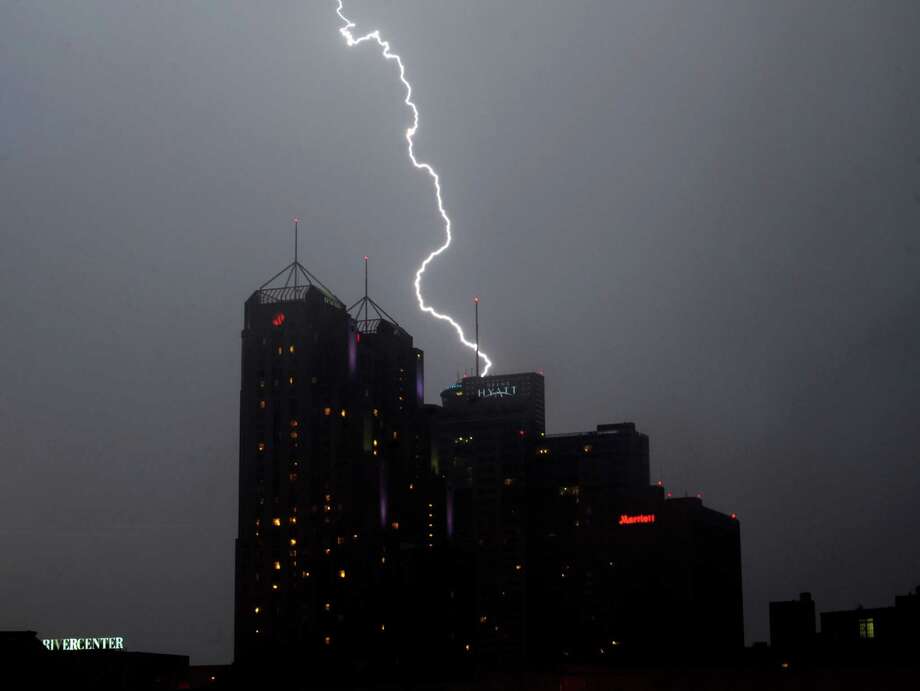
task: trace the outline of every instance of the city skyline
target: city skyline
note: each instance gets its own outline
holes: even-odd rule
[[[482,342],[501,371],[543,370],[547,384],[547,431],[590,429],[603,420],[635,420],[652,439],[651,478],[741,519],[746,641],[767,640],[767,603],[810,590],[826,610],[885,603],[920,582],[920,556],[910,538],[920,526],[911,498],[920,486],[913,408],[918,386],[920,173],[917,81],[920,69],[910,50],[920,19],[912,3],[840,9],[833,4],[679,8],[666,5],[505,6],[353,3],[348,10],[363,25],[383,25],[408,60],[425,118],[417,145],[450,182],[448,203],[463,233],[430,288],[472,330],[472,295],[481,295]],[[362,256],[371,256],[370,290],[426,351],[428,402],[474,360],[441,326],[417,314],[410,275],[436,231],[430,194],[407,164],[400,139],[406,117],[389,68],[375,56],[342,49],[333,3],[291,3],[273,11],[205,5],[131,8],[98,2],[63,8],[38,2],[0,8],[5,60],[0,61],[6,125],[0,132],[0,204],[3,343],[0,347],[0,449],[6,469],[0,537],[13,558],[2,565],[4,628],[35,627],[44,637],[121,632],[137,649],[190,653],[197,662],[224,662],[231,658],[240,303],[290,255],[290,217],[302,217],[301,260],[348,304],[363,293]]]

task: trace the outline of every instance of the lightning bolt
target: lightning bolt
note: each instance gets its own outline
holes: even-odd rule
[[[439,312],[425,303],[421,290],[422,277],[431,261],[444,252],[452,243],[451,221],[444,206],[439,175],[430,164],[417,159],[414,150],[414,138],[419,126],[419,111],[412,99],[412,86],[406,78],[405,66],[400,56],[391,51],[390,43],[382,39],[378,29],[357,37],[351,31],[357,25],[344,15],[343,0],[337,0],[337,14],[344,24],[339,30],[349,48],[368,42],[376,43],[385,59],[396,63],[401,81],[405,89],[405,102],[412,114],[412,123],[405,134],[409,159],[414,167],[427,173],[433,184],[438,210],[444,225],[445,239],[443,244],[429,254],[420,265],[415,274],[414,287],[420,310],[427,313],[440,320],[448,322],[455,330],[461,343],[468,348],[477,350],[477,343],[467,340],[460,325],[451,316]],[[487,374],[492,365],[490,358],[479,349],[478,354],[484,363],[483,376]]]

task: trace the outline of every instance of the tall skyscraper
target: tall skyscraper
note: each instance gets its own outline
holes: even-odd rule
[[[435,551],[430,515],[444,492],[435,492],[428,469],[427,433],[418,427],[423,417],[423,355],[406,332],[367,297],[348,311],[343,303],[296,260],[245,301],[240,404],[239,518],[236,562],[235,660],[249,674],[265,678],[290,674],[289,662],[309,662],[312,678],[355,674],[399,661],[398,644],[408,636],[422,609],[403,599],[423,573],[425,559]]]
[[[449,574],[456,607],[451,619],[456,641],[478,660],[491,664],[521,663],[526,653],[526,582],[525,573],[527,513],[527,466],[545,430],[544,377],[536,373],[515,374],[465,378],[441,393],[443,407],[434,420],[437,471],[445,478],[447,494],[445,515],[448,541],[454,565]]]

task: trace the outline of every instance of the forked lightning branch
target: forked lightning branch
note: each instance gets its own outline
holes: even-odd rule
[[[439,175],[430,164],[417,159],[414,150],[414,138],[419,126],[419,112],[412,98],[412,87],[406,77],[405,66],[400,56],[392,52],[389,42],[382,39],[378,29],[356,37],[352,31],[357,25],[344,15],[343,0],[338,0],[337,13],[344,24],[339,30],[350,48],[366,42],[375,43],[381,50],[382,56],[387,60],[395,62],[398,68],[399,77],[405,89],[405,105],[410,109],[412,116],[412,124],[406,131],[407,150],[409,158],[414,167],[427,173],[433,184],[438,210],[444,225],[445,239],[443,244],[429,254],[420,265],[415,274],[414,285],[417,300],[420,309],[438,319],[448,322],[454,329],[463,345],[478,352],[478,356],[484,363],[483,375],[487,375],[492,363],[487,355],[477,348],[477,344],[466,339],[462,328],[451,316],[437,311],[431,306],[425,303],[421,289],[422,278],[430,263],[450,246],[452,239],[451,220],[446,211],[443,201]]]

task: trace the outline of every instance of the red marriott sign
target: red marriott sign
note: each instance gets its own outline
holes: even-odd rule
[[[621,514],[618,523],[620,525],[645,524],[650,524],[654,523],[656,519],[655,514],[641,514],[633,515]]]

